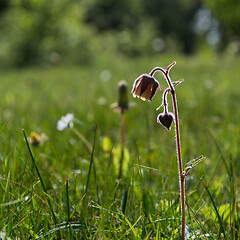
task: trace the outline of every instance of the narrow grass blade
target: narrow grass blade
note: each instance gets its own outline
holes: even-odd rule
[[[28,150],[34,166],[41,183],[42,187],[44,192],[47,197],[47,199],[52,215],[53,219],[55,224],[57,224],[57,220],[51,203],[50,199],[49,199],[47,191],[42,178],[37,166],[37,165],[34,158],[29,144],[24,130],[23,128],[23,133],[27,146]]]
[[[52,229],[46,233],[39,236],[36,240],[43,239],[49,235],[55,233],[57,231],[58,231],[70,228],[71,227],[67,224],[66,226],[66,223],[63,223],[59,224],[57,228]],[[79,223],[73,223],[75,224],[71,224],[71,226],[73,229],[73,231],[84,231],[88,229],[83,225]]]
[[[5,199],[8,192],[8,188],[10,177],[10,172],[9,170],[6,184],[4,191],[4,194],[2,200],[2,202],[5,202]]]
[[[11,201],[4,203],[0,204],[0,208],[3,207],[4,207],[15,204],[26,201],[30,198],[27,196],[13,201]]]
[[[201,235],[206,236],[204,235],[209,234],[209,239],[214,239],[212,235],[210,235],[208,231],[205,227],[201,220],[199,220],[198,214],[197,212],[199,211],[194,211],[188,203],[186,200],[186,202],[187,208],[189,212],[189,216],[190,222],[191,224],[191,220],[196,223],[197,223],[197,224],[200,228],[203,234]],[[193,217],[193,218],[190,217],[192,213]],[[196,236],[197,234],[194,230],[195,234]]]
[[[87,179],[85,193],[86,194],[88,190],[89,186],[90,176],[92,165],[94,165],[94,156],[95,144],[96,140],[97,126],[96,127],[95,132],[93,145],[91,153],[91,156],[89,168]],[[96,177],[96,171],[94,171],[95,179]]]
[[[226,239],[225,230],[224,231],[222,220],[217,209],[216,205],[210,192],[206,184],[202,178],[201,179],[201,180],[210,198],[212,203],[217,216],[220,224],[221,230],[224,236],[224,239]]]
[[[159,170],[158,169],[146,166],[137,164],[133,164],[133,166],[136,166],[141,168],[145,170],[146,169],[147,170],[151,170],[159,172]]]
[[[67,210],[67,220],[66,225],[70,224],[69,225],[70,233],[71,234],[71,238],[73,238],[73,231],[72,227],[70,223],[70,211],[69,196],[68,181],[68,179],[66,179],[66,194]]]
[[[231,199],[230,203],[231,207],[231,221],[230,219],[231,233],[232,239],[237,239],[236,234],[237,231],[238,233],[237,227],[238,229],[237,224],[235,216],[239,215],[238,214],[237,209],[238,196],[237,198],[238,193],[237,184],[236,176],[232,160],[232,158],[230,162],[231,166],[231,174],[232,176],[230,189],[231,195]]]
[[[220,146],[219,145],[219,144],[215,138],[213,134],[210,130],[208,130],[210,135],[211,136],[213,140],[220,155],[226,169],[230,180],[231,178],[231,174],[225,158],[223,154]]]
[[[126,207],[127,206],[128,194],[130,186],[130,183],[123,191],[122,202],[121,209],[123,214],[125,215]]]
[[[3,125],[0,130],[0,136],[2,132],[8,123],[10,119],[8,119]]]
[[[70,219],[70,209],[69,198],[68,183],[68,179],[66,179],[66,195],[67,209],[67,219],[68,223]]]
[[[120,238],[119,239],[119,240],[125,237],[125,235],[127,235],[131,230],[134,236],[134,239],[141,239],[140,235],[138,233],[135,228],[134,228],[141,219],[142,217],[140,216],[132,226],[131,222],[126,218],[126,216],[122,214],[123,218],[124,216],[124,221],[126,221],[126,222],[129,227],[129,228],[124,235]]]

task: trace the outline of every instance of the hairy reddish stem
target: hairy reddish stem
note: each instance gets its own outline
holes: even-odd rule
[[[174,62],[168,66],[165,71],[163,68],[157,67],[153,69],[150,73],[150,76],[153,76],[157,71],[161,71],[167,82],[169,86],[170,92],[172,96],[173,107],[174,111],[175,121],[175,128],[176,142],[176,146],[178,162],[179,172],[180,192],[181,206],[182,226],[181,232],[182,240],[186,239],[185,238],[185,178],[183,172],[182,163],[181,148],[180,137],[179,120],[178,115],[177,100],[174,86],[169,76],[169,72],[172,67],[177,63],[175,62]]]

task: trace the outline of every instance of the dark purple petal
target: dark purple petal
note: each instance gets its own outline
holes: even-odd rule
[[[141,76],[141,80],[142,82],[140,95],[147,90],[148,86],[154,82],[154,78],[149,76],[145,74]]]
[[[153,82],[152,92],[150,97],[150,101],[151,101],[153,96],[155,95],[156,91],[159,86],[159,83],[156,81]]]

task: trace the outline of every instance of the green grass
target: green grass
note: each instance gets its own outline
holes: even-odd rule
[[[184,163],[203,154],[207,158],[189,172],[186,183],[187,207],[187,226],[192,235],[202,235],[202,239],[217,239],[223,237],[223,230],[227,239],[239,239],[239,199],[237,188],[239,184],[240,128],[239,122],[240,112],[238,105],[240,100],[239,57],[209,55],[190,57],[164,55],[156,57],[129,60],[121,57],[110,59],[103,56],[90,66],[79,67],[75,66],[1,70],[0,95],[0,164],[0,232],[12,239],[172,239],[178,238],[180,229],[180,210],[177,162],[175,151],[174,130],[169,132],[155,122],[158,114],[155,110],[161,103],[161,94],[157,94],[151,103],[132,98],[130,92],[133,81],[142,73],[147,73],[155,66],[165,67],[175,59],[177,63],[170,74],[173,81],[184,78],[184,82],[176,87],[179,108],[182,150]],[[118,174],[112,161],[116,161],[120,142],[120,117],[108,107],[118,100],[117,83],[123,79],[129,83],[129,101],[137,103],[125,114],[126,128],[126,148],[129,165],[127,172],[121,181],[116,180]],[[77,121],[74,126],[88,140],[92,147],[95,141],[94,152],[90,151],[77,135],[70,128],[61,132],[56,129],[57,120],[67,113],[74,113]],[[31,158],[22,130],[29,136],[32,131],[40,133],[45,132],[49,140],[39,147],[30,146],[34,161]],[[102,80],[100,76],[105,69],[111,72],[110,80]],[[105,137],[111,140],[110,151],[106,152],[103,145]],[[155,74],[162,88],[166,87],[165,79],[159,74]],[[201,182],[202,177],[208,188]]]

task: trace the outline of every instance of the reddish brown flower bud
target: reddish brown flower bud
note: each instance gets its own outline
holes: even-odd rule
[[[157,118],[157,122],[162,125],[169,130],[171,129],[171,125],[174,120],[174,117],[172,113],[166,112],[168,113],[163,113],[159,114]]]
[[[154,96],[157,89],[158,87],[159,89],[159,84],[157,80],[153,77],[147,74],[143,74],[138,78],[134,82],[132,91],[133,97],[137,97],[145,101],[146,100],[151,101],[153,96]]]

